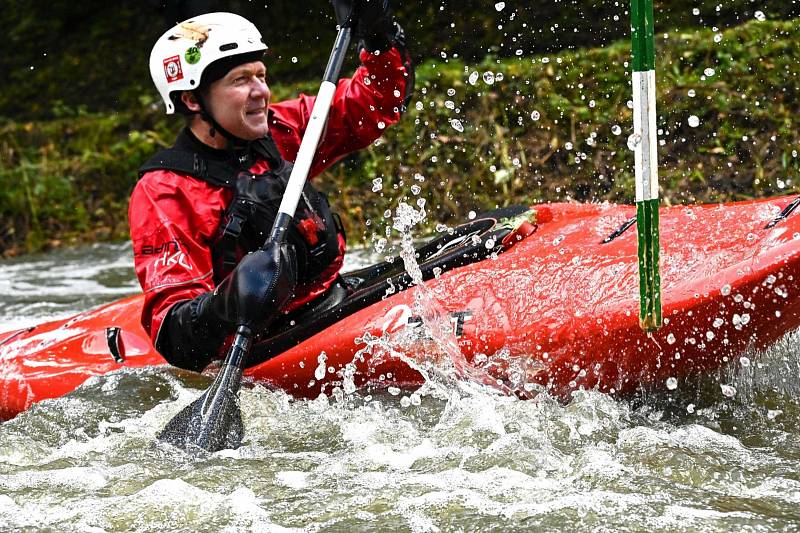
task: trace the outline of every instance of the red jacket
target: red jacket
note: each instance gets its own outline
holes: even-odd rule
[[[202,180],[164,170],[147,172],[133,190],[129,207],[129,218],[136,273],[146,297],[141,318],[143,326],[155,344],[162,323],[172,305],[212,290],[221,279],[212,266],[211,245],[233,195],[233,190],[213,186]],[[381,135],[384,128],[397,122],[407,80],[400,53],[393,49],[377,56],[364,51],[361,55],[362,64],[352,78],[340,80],[332,103],[324,136],[321,140],[308,177],[316,176],[347,153],[366,147]],[[316,97],[301,95],[296,99],[270,104],[268,114],[271,133],[284,159],[294,162]],[[341,266],[345,242],[340,238],[340,258],[323,273],[321,283],[315,286],[299,286],[296,291],[295,307],[321,294],[334,280]],[[266,161],[259,159],[251,169],[252,173],[262,173],[270,168]]]

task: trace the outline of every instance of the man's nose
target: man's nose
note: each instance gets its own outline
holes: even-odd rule
[[[263,80],[259,78],[254,78],[251,91],[254,97],[264,97],[269,94],[269,89],[267,83]]]

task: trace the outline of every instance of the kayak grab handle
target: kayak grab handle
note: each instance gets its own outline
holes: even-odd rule
[[[624,233],[624,232],[637,222],[637,217],[634,216],[626,221],[616,230],[604,239],[601,243],[605,244],[609,243]]]
[[[116,362],[121,364],[125,362],[124,351],[121,341],[121,328],[117,327],[106,327],[106,338],[109,351],[111,355]]]
[[[789,204],[780,212],[778,216],[765,226],[764,229],[770,229],[789,216],[800,204],[800,196],[793,201]]]

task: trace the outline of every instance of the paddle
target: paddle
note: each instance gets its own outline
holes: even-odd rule
[[[160,440],[184,449],[194,446],[210,451],[239,447],[243,436],[243,428],[238,401],[238,392],[241,386],[243,367],[251,348],[253,333],[247,325],[239,325],[229,351],[215,380],[206,392],[176,415],[165,427],[158,436]],[[339,74],[351,36],[351,27],[344,26],[339,29],[309,121],[275,221],[270,234],[259,253],[263,253],[283,243],[300,198],[321,136],[326,123]],[[262,279],[277,279],[275,273],[261,272]]]

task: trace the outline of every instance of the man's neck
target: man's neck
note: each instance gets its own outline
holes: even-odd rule
[[[212,136],[210,131],[212,125],[196,116],[189,127],[194,136],[201,142],[213,148],[223,150],[228,147],[228,139],[218,132]]]

